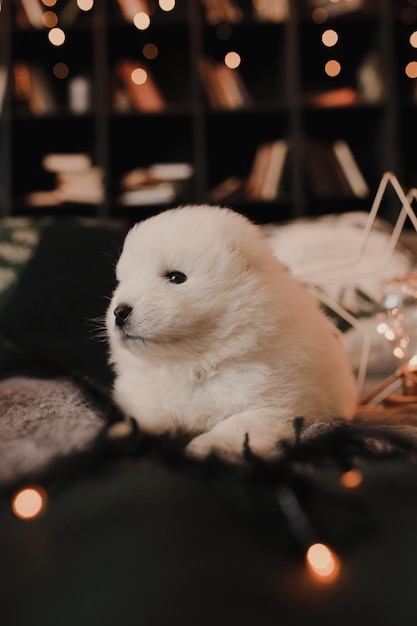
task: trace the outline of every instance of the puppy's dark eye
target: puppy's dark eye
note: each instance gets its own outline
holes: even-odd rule
[[[165,278],[171,283],[177,284],[181,284],[187,280],[187,276],[183,273],[179,271],[170,271],[165,274]]]

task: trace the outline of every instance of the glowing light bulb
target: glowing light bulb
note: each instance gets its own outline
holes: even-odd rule
[[[307,564],[312,575],[317,579],[328,582],[334,580],[340,572],[340,562],[333,552],[325,544],[319,543],[315,543],[308,548],[306,555]]]
[[[216,33],[217,37],[221,40],[226,40],[230,38],[232,34],[232,30],[228,24],[223,23],[218,25],[216,29]]]
[[[146,30],[150,25],[150,17],[147,13],[143,12],[139,12],[134,15],[133,19],[133,23],[137,29],[142,30]]]
[[[15,495],[12,501],[12,510],[16,516],[22,519],[32,519],[38,516],[45,508],[47,501],[46,493],[42,487],[36,486],[32,487],[28,487],[21,490]]]
[[[362,473],[358,470],[352,469],[343,473],[340,478],[340,481],[343,486],[347,488],[354,488],[361,484],[363,477]]]
[[[159,53],[158,48],[155,44],[151,43],[147,43],[143,48],[143,53],[144,57],[150,60],[151,60],[157,57],[158,53]]]
[[[417,352],[417,275],[412,274],[401,277],[387,280],[382,283],[376,297],[376,303],[378,311],[377,332],[383,335],[386,340],[391,344],[393,355],[400,360],[412,358]]]
[[[52,11],[45,11],[42,16],[42,21],[43,25],[49,28],[55,27],[58,22],[58,16]]]
[[[338,41],[338,34],[335,30],[331,29],[328,29],[322,33],[322,43],[327,47],[331,47],[335,45]]]
[[[325,65],[325,72],[328,76],[333,77],[337,76],[341,71],[341,65],[338,61],[333,59],[334,60],[329,60]]]
[[[324,23],[328,18],[328,13],[326,9],[324,8],[319,7],[319,8],[314,9],[312,13],[312,19],[315,23],[320,24]]]
[[[55,27],[50,30],[48,34],[48,38],[51,43],[55,46],[62,46],[65,41],[65,34],[63,30],[61,28]]]
[[[94,5],[94,0],[77,0],[77,5],[80,10],[87,11],[91,10]]]
[[[405,74],[406,74],[408,78],[416,78],[417,76],[417,62],[415,61],[411,61],[406,65],[405,70]]]
[[[138,67],[133,70],[131,74],[131,81],[138,85],[141,85],[145,83],[148,77],[148,75],[145,69]]]
[[[166,11],[170,11],[174,9],[176,4],[175,0],[159,0],[159,5],[162,10]]]
[[[55,77],[61,79],[65,79],[69,74],[69,70],[68,65],[64,64],[66,63],[59,62],[53,66],[53,73]]]
[[[240,56],[237,52],[231,51],[225,55],[224,61],[227,67],[232,68],[230,69],[235,69],[239,66],[241,62],[241,58]]]
[[[409,40],[410,45],[414,48],[417,48],[417,31],[415,31],[410,35]]]

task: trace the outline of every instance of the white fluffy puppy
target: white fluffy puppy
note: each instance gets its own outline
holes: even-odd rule
[[[229,209],[204,205],[171,209],[136,224],[127,235],[117,267],[118,282],[109,307],[106,322],[110,348],[110,360],[115,370],[114,399],[124,413],[135,419],[142,430],[152,434],[185,433],[191,438],[186,450],[193,456],[203,457],[212,452],[231,460],[241,459],[246,435],[251,449],[257,454],[268,455],[276,450],[279,438],[294,438],[293,418],[302,417],[307,422],[353,417],[357,399],[355,380],[335,327],[322,312],[314,296],[292,278],[274,256],[260,228],[241,215]]]

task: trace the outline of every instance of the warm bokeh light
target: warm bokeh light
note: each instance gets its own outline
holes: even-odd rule
[[[57,0],[42,0],[42,2],[45,6],[50,7],[55,6]]]
[[[139,12],[134,15],[133,19],[133,23],[137,29],[142,30],[146,30],[150,25],[150,17],[147,13],[143,12]]]
[[[416,61],[412,61],[407,64],[407,65],[405,69],[405,74],[410,78],[416,78],[417,76],[417,63]]]
[[[52,28],[57,25],[58,21],[58,16],[52,11],[45,11],[42,16],[42,21],[43,25],[49,28]]]
[[[148,75],[145,69],[141,68],[136,68],[132,71],[131,76],[131,81],[138,85],[141,85],[145,83],[148,77]]]
[[[341,64],[336,60],[333,59],[328,61],[325,65],[325,73],[330,77],[334,77],[338,75],[341,71]]]
[[[340,481],[343,486],[347,488],[354,488],[361,484],[363,477],[362,473],[358,470],[352,469],[343,473],[340,478]]]
[[[320,24],[324,23],[328,18],[328,13],[326,9],[320,7],[313,10],[312,15],[312,19],[315,23]]]
[[[338,41],[338,34],[335,30],[331,29],[328,29],[322,33],[322,42],[325,46],[330,47],[335,46]]]
[[[340,563],[338,559],[330,549],[324,544],[320,543],[316,543],[310,546],[306,554],[306,561],[312,575],[317,579],[329,582],[334,580],[337,576],[340,570]]]
[[[224,59],[225,65],[231,69],[235,69],[239,66],[241,62],[241,58],[239,54],[237,52],[231,51],[225,55]]]
[[[222,23],[218,25],[216,29],[216,33],[217,37],[221,40],[226,40],[230,38],[232,33],[231,27],[227,24],[226,23]]]
[[[410,35],[409,40],[410,45],[414,48],[417,48],[417,31],[415,31]]]
[[[48,34],[48,38],[51,43],[55,46],[62,46],[65,41],[65,34],[63,30],[57,27],[55,27],[50,30]]]
[[[151,43],[147,43],[143,48],[143,53],[144,57],[150,60],[151,60],[157,57],[159,50],[158,52],[158,48],[155,44]]]
[[[54,74],[56,78],[63,79],[67,78],[69,74],[69,67],[65,63],[59,62],[53,66],[53,74]]]
[[[12,501],[12,509],[14,514],[21,519],[32,519],[38,516],[45,508],[47,501],[46,493],[43,488],[37,486],[25,488],[16,493]]]
[[[77,0],[77,5],[80,10],[87,11],[91,10],[94,5],[94,0]]]
[[[400,347],[398,346],[393,349],[393,354],[396,358],[401,359],[402,359],[405,357],[405,353],[403,349]]]
[[[166,11],[170,11],[174,9],[175,7],[175,0],[159,0],[159,5],[162,10]]]

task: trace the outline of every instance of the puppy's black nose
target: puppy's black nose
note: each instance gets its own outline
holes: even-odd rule
[[[116,326],[121,327],[123,327],[129,316],[133,308],[126,304],[122,304],[117,306],[114,310],[115,320]]]

